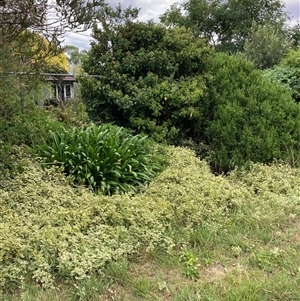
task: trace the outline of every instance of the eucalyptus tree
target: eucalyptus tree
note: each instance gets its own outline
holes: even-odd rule
[[[105,6],[104,0],[88,0],[86,1],[78,0],[5,0],[0,2],[0,25],[1,39],[8,42],[14,39],[24,31],[30,29],[54,40],[68,29],[75,30],[85,30],[91,26],[96,11]]]
[[[194,30],[195,35],[205,38],[220,51],[234,52],[243,50],[244,44],[250,33],[253,21],[260,25],[268,23],[278,28],[282,28],[283,24],[288,20],[288,16],[284,8],[284,2],[280,0],[189,0],[185,2],[173,4],[160,18],[163,23],[169,26],[183,25],[190,27]]]

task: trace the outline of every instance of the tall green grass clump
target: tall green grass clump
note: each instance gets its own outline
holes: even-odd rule
[[[118,192],[124,192],[135,190],[139,186],[151,181],[155,176],[163,167],[165,160],[161,160],[163,153],[162,148],[155,147],[151,140],[145,136],[138,135],[132,136],[128,131],[123,128],[107,124],[98,126],[94,124],[84,129],[75,127],[71,131],[64,128],[50,132],[50,143],[45,143],[39,147],[40,152],[43,158],[43,163],[47,165],[55,165],[62,166],[65,174],[73,177],[75,184],[84,184],[96,192],[101,192],[109,195]]]

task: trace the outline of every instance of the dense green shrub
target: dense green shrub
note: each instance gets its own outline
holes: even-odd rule
[[[2,131],[2,140],[13,145],[19,145],[24,144],[30,146],[41,143],[48,136],[49,130],[53,130],[60,127],[61,123],[57,119],[57,115],[46,111],[44,109],[36,107],[35,105],[31,105],[25,113],[21,113],[19,112],[10,118],[2,120],[0,127]]]
[[[198,38],[193,37],[190,31],[184,28],[178,28],[168,29],[163,26],[152,23],[128,22],[116,28],[95,29],[94,37],[98,41],[93,44],[84,67],[86,73],[100,75],[96,78],[82,78],[82,94],[90,117],[96,122],[111,122],[132,129],[139,133],[143,132],[158,141],[178,142],[179,138],[192,135],[194,127],[202,120],[202,109],[198,101],[205,92],[205,65],[211,50],[205,41]],[[106,47],[111,42],[112,48]]]
[[[205,140],[213,152],[212,159],[212,165],[215,170],[225,172],[236,166],[241,166],[250,161],[267,163],[277,159],[291,159],[289,155],[299,156],[300,126],[299,106],[293,100],[286,89],[276,84],[272,83],[262,75],[261,71],[255,69],[252,63],[246,61],[241,57],[230,56],[225,54],[217,54],[211,62],[211,71],[213,75],[208,82],[208,95],[205,106],[206,110],[207,124],[205,132]]]
[[[291,95],[293,99],[297,102],[300,102],[300,87],[299,78],[300,74],[299,69],[292,67],[291,67],[279,65],[271,69],[268,69],[264,71],[264,75],[270,80],[275,83],[277,83],[281,85],[287,89]]]
[[[94,124],[86,128],[79,128],[75,127],[71,130],[62,129],[50,132],[51,141],[45,143],[39,147],[40,152],[46,164],[62,166],[65,173],[72,176],[76,184],[84,184],[95,191],[99,190],[105,194],[109,194],[133,190],[137,187],[151,181],[158,171],[162,170],[162,161],[159,161],[151,141],[145,136],[137,135],[133,136],[125,129],[107,124],[96,126]]]

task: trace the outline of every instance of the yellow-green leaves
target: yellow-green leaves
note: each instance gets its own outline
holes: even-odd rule
[[[186,275],[193,278],[198,277],[198,256],[201,263],[199,254],[190,253],[189,242],[194,233],[194,244],[203,233],[209,233],[208,241],[225,234],[235,227],[243,227],[247,229],[291,222],[300,214],[299,189],[299,172],[285,165],[266,166],[254,164],[248,172],[237,171],[228,176],[214,176],[210,171],[207,163],[196,158],[189,149],[169,148],[170,164],[144,191],[134,195],[130,194],[107,196],[91,194],[85,187],[71,188],[63,177],[52,168],[43,170],[37,163],[28,161],[22,174],[16,175],[14,179],[0,181],[0,288],[13,289],[20,287],[26,279],[31,278],[44,287],[51,287],[55,279],[75,281],[86,278],[95,273],[100,274],[108,263],[157,249],[167,252],[182,250],[181,262]],[[259,264],[265,260],[265,252],[254,257],[254,263]],[[241,251],[238,245],[233,245],[232,250],[237,253]],[[270,259],[281,259],[272,253]]]

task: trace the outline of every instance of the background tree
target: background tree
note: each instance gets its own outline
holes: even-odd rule
[[[49,42],[43,37],[38,34],[28,30],[25,31],[19,36],[11,43],[11,47],[13,50],[13,55],[12,59],[19,62],[18,67],[14,69],[10,69],[10,71],[20,72],[27,73],[35,73],[38,75],[41,73],[68,73],[68,62],[66,54],[61,51],[57,49],[58,45]]]
[[[70,71],[74,74],[78,74],[81,72],[82,66],[83,61],[86,59],[87,55],[87,50],[79,50],[79,48],[73,45],[66,45],[64,48],[64,53],[66,54],[69,66]]]
[[[258,25],[255,23],[253,23],[249,36],[245,42],[244,51],[245,55],[249,60],[253,61],[257,68],[262,69],[270,68],[279,63],[292,46],[292,42],[287,36],[286,32],[269,24]]]
[[[70,65],[77,65],[82,63],[82,59],[86,56],[87,52],[86,50],[79,50],[79,48],[73,45],[66,45],[64,48],[64,53],[66,53],[68,58],[68,61]]]
[[[299,21],[294,25],[289,27],[288,29],[288,33],[293,45],[294,49],[298,49],[296,48],[300,47],[300,23]]]
[[[123,23],[118,21],[114,17],[110,26],[106,25],[95,28],[93,36],[97,42],[92,43],[92,48],[84,65],[84,69],[87,73],[99,75],[98,79],[86,78],[82,80],[82,94],[91,118],[96,121],[111,122],[142,132],[149,134],[159,141],[164,140],[175,142],[183,136],[185,137],[191,135],[195,125],[201,121],[201,109],[199,100],[204,93],[205,83],[205,65],[210,49],[204,41],[194,37],[188,29],[180,28],[167,29],[163,26],[151,23],[132,22],[128,16],[135,17],[135,12],[124,11]]]
[[[224,51],[233,52],[242,51],[246,40],[249,36],[252,24],[256,22],[259,26],[268,23],[275,27],[281,28],[288,18],[287,14],[284,10],[284,5],[282,1],[278,0],[228,0],[224,1],[220,0],[190,0],[183,3],[178,3],[173,6],[161,16],[161,21],[168,26],[183,25],[193,28],[194,32],[197,36],[204,37],[220,51]]]

